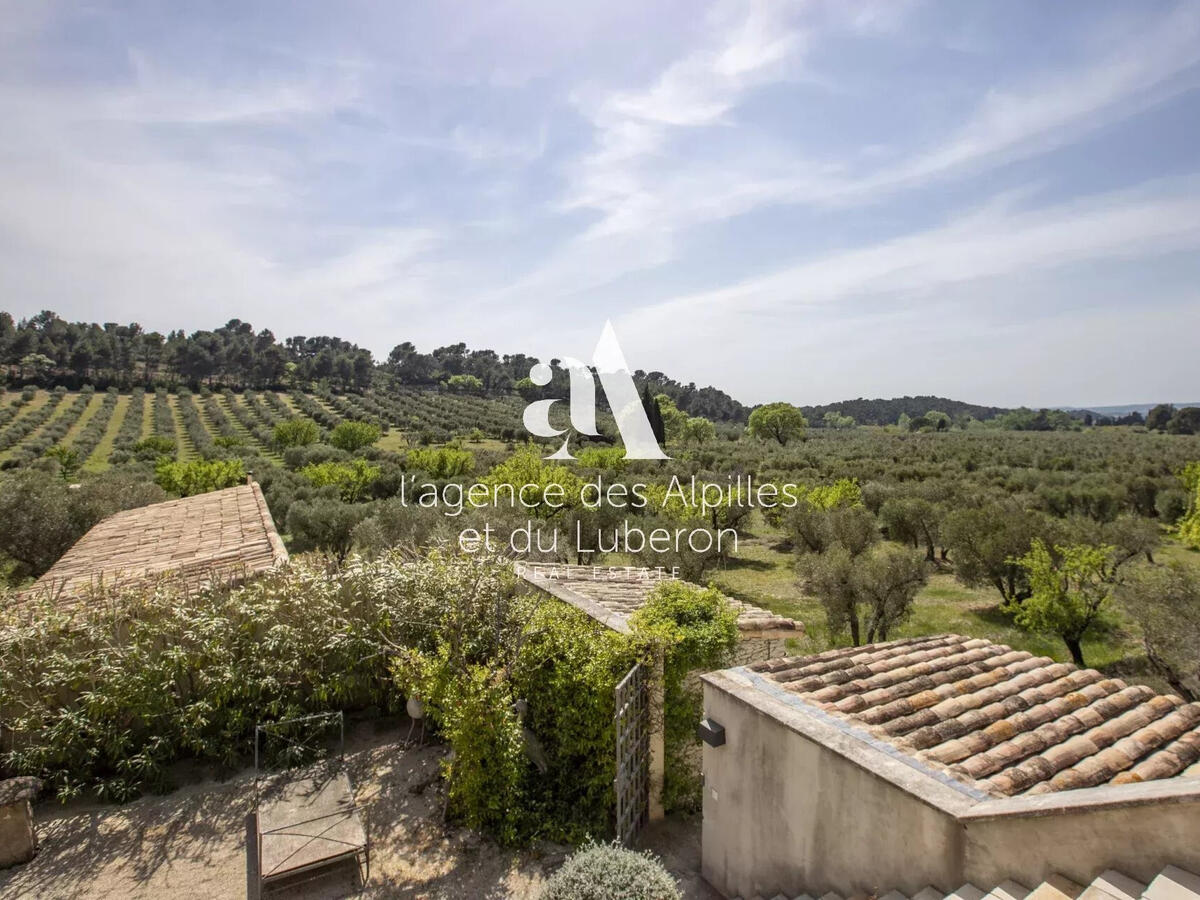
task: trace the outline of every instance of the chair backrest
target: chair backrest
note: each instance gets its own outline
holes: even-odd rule
[[[303,767],[310,767],[325,760],[340,768],[344,767],[344,714],[340,710],[260,723],[256,725],[254,756],[256,804],[259,799],[261,784],[269,774],[281,775]]]

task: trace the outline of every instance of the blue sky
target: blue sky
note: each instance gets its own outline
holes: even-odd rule
[[[932,393],[996,405],[1092,404],[1191,399],[1200,376],[1200,2],[685,2],[42,4],[0,1],[0,307],[23,316],[49,307],[72,319],[140,322],[153,329],[214,327],[235,316],[285,335],[335,333],[383,354],[404,339],[424,349],[459,340],[503,351],[587,358],[605,320],[612,318],[630,365],[722,387],[744,401],[826,402],[853,397]]]

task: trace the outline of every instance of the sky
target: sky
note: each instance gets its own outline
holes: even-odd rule
[[[539,356],[587,358],[611,318],[630,366],[722,388],[746,403],[932,394],[992,405],[1092,405],[1193,399],[1200,374],[1200,2],[783,2],[354,2],[65,3],[0,0],[0,307],[21,318],[49,308],[72,320],[138,322],[153,330],[214,328],[235,317],[282,336],[335,334],[385,355],[405,339],[426,351],[451,342]]]

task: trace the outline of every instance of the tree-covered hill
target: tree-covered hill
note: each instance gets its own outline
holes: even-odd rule
[[[826,413],[832,412],[839,415],[852,417],[857,424],[880,425],[895,424],[902,414],[914,419],[931,411],[943,412],[956,421],[969,417],[980,420],[991,419],[1009,411],[1004,408],[978,405],[941,397],[923,395],[884,399],[858,399],[818,406],[808,406],[801,408],[811,423],[820,424]]]
[[[456,394],[498,398],[530,397],[542,393],[527,377],[537,359],[522,353],[501,354],[489,349],[470,350],[465,343],[450,344],[424,354],[408,341],[395,346],[385,361],[375,361],[370,351],[336,336],[293,336],[280,341],[268,328],[256,332],[250,323],[235,319],[214,330],[155,332],[137,324],[68,322],[50,310],[20,321],[0,310],[0,384],[63,387],[74,390],[89,384],[99,389],[163,388],[281,390],[307,389],[319,384],[338,392],[365,392],[403,387],[446,390]],[[656,394],[667,394],[681,411],[720,422],[744,423],[750,410],[719,389],[680,383],[660,372],[635,372],[635,379]],[[565,390],[566,375],[559,373],[552,389]]]
[[[567,375],[556,368],[553,382],[544,388],[534,385],[528,374],[538,359],[523,353],[502,354],[490,349],[471,349],[461,342],[422,352],[411,342],[401,342],[380,362],[368,350],[340,337],[295,335],[281,340],[269,329],[255,330],[251,324],[236,318],[213,330],[155,332],[137,324],[69,322],[50,310],[20,321],[0,310],[0,387],[80,390],[85,387],[126,393],[136,388],[223,392],[261,391],[350,393],[367,397],[415,392],[495,400],[484,420],[498,420],[535,398],[567,396]],[[933,396],[907,396],[889,399],[858,399],[801,408],[812,426],[892,425],[902,418],[919,421],[933,411],[948,425],[1007,417],[1001,426],[1016,430],[1055,430],[1085,424],[1142,424],[1142,417],[1113,419],[1083,412],[1011,410]],[[633,379],[650,396],[665,395],[682,414],[707,419],[731,433],[747,423],[751,409],[716,387],[679,382],[661,371],[636,370]],[[1179,417],[1175,431],[1192,434],[1198,426],[1193,413]],[[1161,431],[1176,409],[1161,404],[1157,409],[1167,413]]]

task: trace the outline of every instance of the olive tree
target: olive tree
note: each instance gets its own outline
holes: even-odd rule
[[[812,554],[802,557],[799,564],[800,577],[807,590],[816,595],[824,608],[830,633],[837,634],[849,631],[853,645],[887,639],[890,630],[910,617],[917,592],[928,581],[924,563],[919,553],[892,543],[876,543],[856,556],[839,542],[823,554]]]
[[[716,431],[714,423],[705,417],[688,417],[684,423],[683,436],[685,442],[701,445],[716,438]]]
[[[353,547],[355,529],[371,512],[370,505],[346,503],[327,497],[317,497],[309,501],[295,502],[290,505],[286,520],[287,530],[292,536],[293,548],[298,551],[320,550],[332,554],[339,563],[344,561]]]
[[[838,507],[828,510],[822,509],[808,502],[802,502],[785,517],[785,527],[792,541],[794,549],[800,554],[823,554],[835,546],[841,546],[853,556],[861,555],[881,538],[876,518],[865,508],[860,506]]]
[[[381,429],[376,425],[363,421],[347,420],[338,424],[330,434],[329,441],[333,446],[352,453],[377,441],[381,435]]]
[[[654,403],[657,410],[657,415],[662,421],[662,438],[665,443],[675,443],[687,438],[689,417],[687,413],[679,409],[673,400],[665,394],[659,393],[654,398]]]
[[[278,448],[283,449],[292,447],[305,446],[316,442],[320,437],[320,428],[313,420],[303,417],[295,417],[276,424],[273,431],[272,442]]]
[[[1010,607],[1021,604],[1032,592],[1027,572],[1017,560],[1028,552],[1034,539],[1051,537],[1052,525],[1046,517],[1023,508],[1015,502],[1003,502],[956,510],[947,517],[943,529],[958,580],[969,586],[991,585],[1000,593],[1003,606]]]
[[[758,407],[750,413],[747,432],[753,437],[764,440],[776,440],[782,447],[792,440],[802,437],[808,424],[800,409],[785,402],[777,402]]]
[[[1100,620],[1113,593],[1117,580],[1116,548],[1109,545],[1094,546],[1082,544],[1055,545],[1052,550],[1042,539],[1035,539],[1029,551],[1016,561],[1028,577],[1031,594],[1013,613],[1018,625],[1029,630],[1059,636],[1065,643],[1076,666],[1085,666],[1081,641]]]
[[[908,496],[901,496],[886,500],[880,508],[879,517],[890,538],[903,543],[910,543],[915,547],[924,546],[927,561],[935,561],[935,549],[941,541],[942,509],[924,498]],[[943,557],[947,552],[943,546]]]
[[[1200,574],[1180,562],[1165,566],[1139,567],[1118,588],[1117,597],[1141,627],[1143,644],[1151,666],[1179,695],[1190,702],[1200,700]]]
[[[117,471],[84,478],[78,489],[72,489],[61,479],[44,472],[28,470],[0,479],[0,557],[6,556],[15,563],[10,574],[15,581],[44,573],[85,533],[100,520],[116,512],[166,499],[166,494],[158,487],[135,474]]]

